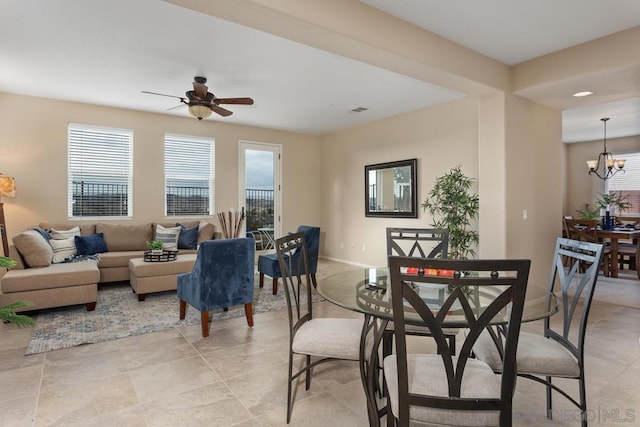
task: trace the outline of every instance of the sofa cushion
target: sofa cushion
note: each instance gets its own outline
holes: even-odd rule
[[[197,244],[198,245],[204,241],[211,240],[214,238],[215,228],[214,224],[203,221],[199,223]],[[185,222],[183,225],[188,226]]]
[[[50,239],[56,240],[69,239],[73,240],[73,237],[81,235],[80,228],[77,226],[72,228],[63,230],[59,230],[53,227],[48,231],[49,233]]]
[[[181,231],[181,227],[163,227],[162,225],[158,224],[156,228],[155,240],[160,240],[163,244],[163,249],[170,250],[177,250],[179,237]]]
[[[39,267],[46,267],[51,265],[54,253],[52,248],[42,235],[41,233],[33,229],[27,230],[13,237],[13,243],[21,255],[27,266],[32,268]]]
[[[108,250],[107,246],[103,237],[102,233],[97,233],[97,234],[85,236],[75,236],[74,239],[78,255],[94,255],[98,253],[107,252]]]
[[[52,229],[61,230],[68,230],[73,228],[77,226],[80,230],[81,235],[89,235],[97,233],[95,229],[95,224],[73,224],[51,223],[41,222],[38,226],[48,231]]]
[[[198,226],[187,227],[179,223],[175,224],[181,229],[178,241],[178,249],[197,249],[198,230]]]
[[[98,283],[100,276],[95,260],[87,260],[78,262],[53,264],[46,268],[18,270],[9,270],[2,278],[0,284],[2,293],[24,292],[25,291],[66,287]]]
[[[98,267],[102,269],[105,268],[128,267],[130,259],[137,258],[143,258],[144,254],[144,251],[119,251],[117,252],[108,252],[100,254],[98,263]]]
[[[96,226],[96,233],[103,233],[106,244],[109,251],[120,251],[143,250],[147,249],[146,242],[153,239],[153,228],[151,223],[138,225],[120,224],[112,224],[98,223]]]
[[[64,262],[67,258],[75,256],[77,251],[74,237],[65,239],[54,239],[52,238],[49,242],[54,252],[52,263],[59,263]],[[78,231],[79,234],[79,228]]]
[[[13,269],[11,270],[25,269],[26,267],[25,263],[22,256],[14,245],[12,244],[9,248],[9,257],[13,259],[16,263],[16,265],[10,269]]]

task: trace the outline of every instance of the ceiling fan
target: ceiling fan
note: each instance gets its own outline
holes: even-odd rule
[[[241,98],[217,98],[213,93],[209,92],[206,84],[207,78],[196,76],[193,83],[193,89],[186,92],[184,97],[145,91],[141,93],[171,97],[179,99],[182,104],[176,107],[169,108],[172,109],[188,105],[189,113],[199,120],[210,116],[214,112],[224,117],[229,116],[234,113],[220,106],[220,104],[253,105],[253,99],[245,97]]]

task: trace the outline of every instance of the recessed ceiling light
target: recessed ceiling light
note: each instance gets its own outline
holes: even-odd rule
[[[583,97],[588,96],[593,94],[593,92],[591,91],[581,91],[583,92],[578,92],[573,94],[574,97]]]

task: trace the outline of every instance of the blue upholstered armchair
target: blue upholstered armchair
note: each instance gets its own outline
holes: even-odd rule
[[[187,303],[201,312],[202,333],[205,338],[209,335],[209,311],[215,309],[225,309],[235,305],[244,304],[246,318],[249,326],[253,327],[252,308],[254,289],[254,266],[255,244],[252,238],[236,238],[205,241],[201,243],[198,249],[197,258],[191,273],[180,274],[177,279],[177,294],[180,300],[180,319],[185,319]]]
[[[314,287],[317,287],[316,277],[315,274],[317,270],[320,236],[320,228],[311,226],[302,225],[298,227],[297,232],[302,232],[304,235],[308,260],[308,267]],[[276,254],[259,255],[258,262],[258,270],[260,274],[259,283],[261,289],[264,284],[264,275],[272,277],[272,293],[277,295],[278,285],[278,278],[282,277],[279,262]],[[298,265],[297,261],[291,264]],[[292,256],[296,256],[297,252]]]

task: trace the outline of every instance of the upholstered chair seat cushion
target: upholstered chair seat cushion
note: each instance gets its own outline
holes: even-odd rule
[[[359,344],[363,325],[363,321],[358,319],[336,318],[315,318],[306,322],[299,328],[294,337],[292,345],[292,349],[295,353],[304,354],[321,357],[329,357],[350,360],[359,360]],[[367,340],[367,346],[366,355],[371,354],[372,340]]]
[[[408,354],[407,359],[409,393],[433,396],[448,396],[448,390],[445,367],[441,355],[427,354]],[[431,425],[482,426],[499,426],[499,411],[463,411],[431,408],[427,407],[410,406],[410,419]],[[469,359],[466,365],[461,388],[461,397],[466,398],[476,397],[485,398],[500,397],[500,379],[485,362]],[[384,362],[384,372],[393,414],[397,417],[399,412],[397,374],[397,360],[395,354],[385,357]],[[453,357],[454,365],[457,358]]]
[[[522,332],[520,336],[516,355],[518,374],[547,375],[558,377],[576,378],[580,376],[580,371],[577,360],[566,348],[556,341],[540,335]],[[473,350],[477,357],[490,365],[493,370],[500,373],[502,364],[498,351],[488,333],[483,332],[474,346]]]

